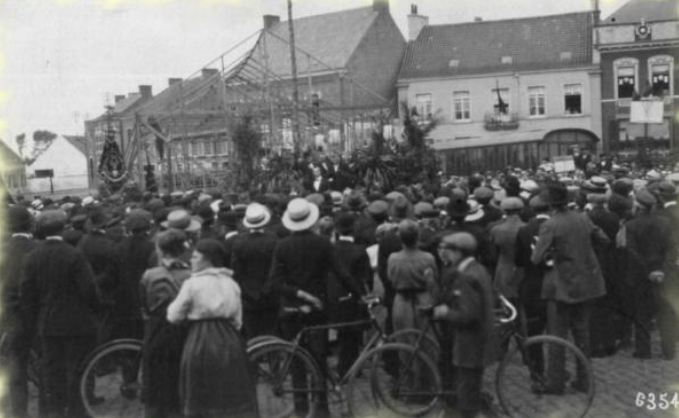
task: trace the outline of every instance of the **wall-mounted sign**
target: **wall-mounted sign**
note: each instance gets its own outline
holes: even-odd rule
[[[54,177],[54,173],[53,169],[44,169],[40,170],[35,170],[35,177],[38,178],[50,178]]]

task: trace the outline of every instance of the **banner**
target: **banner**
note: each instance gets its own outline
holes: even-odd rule
[[[635,123],[645,123],[658,124],[663,122],[663,100],[640,100],[638,101],[632,101],[630,108],[630,122]]]
[[[573,156],[556,156],[552,158],[553,162],[554,170],[557,173],[562,173],[575,171],[576,169]]]

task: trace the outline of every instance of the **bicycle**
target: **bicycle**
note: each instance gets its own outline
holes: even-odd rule
[[[548,335],[526,336],[517,322],[517,310],[507,299],[500,295],[502,307],[499,311],[509,313],[506,317],[500,316],[496,318],[495,328],[498,347],[506,347],[500,358],[495,374],[495,387],[498,399],[502,408],[507,415],[513,418],[522,418],[552,416],[584,418],[590,408],[595,394],[595,385],[591,363],[577,347],[568,341],[558,337]],[[408,382],[396,381],[387,381],[395,386],[385,387],[376,385],[372,388],[385,406],[393,412],[405,416],[419,416],[432,410],[442,398],[453,395],[450,391],[442,390],[439,385],[429,392],[408,390]],[[426,328],[414,343],[415,353],[424,352],[420,342],[424,340],[424,335],[431,329],[439,339],[441,333],[432,324],[433,307],[421,309],[429,318]],[[420,405],[422,398],[428,399],[427,408],[418,407],[413,410],[410,399],[413,395],[419,395]],[[547,376],[550,372],[558,386],[549,386]],[[407,368],[409,364],[407,360],[403,365]],[[577,378],[570,381],[570,385],[565,384],[572,378]]]
[[[143,377],[141,371],[142,341],[135,339],[116,339],[96,347],[82,362],[79,385],[79,392],[88,416],[93,417],[144,417],[143,390]]]
[[[378,405],[379,400],[374,397],[374,391],[370,390],[374,379],[384,378],[379,371],[384,371],[388,377],[396,373],[400,359],[416,357],[416,366],[428,376],[433,377],[437,376],[435,363],[422,352],[418,353],[409,345],[395,342],[385,335],[373,312],[373,308],[381,303],[378,298],[370,298],[364,301],[369,315],[369,319],[304,327],[291,342],[275,337],[265,337],[248,346],[248,358],[251,363],[256,384],[260,415],[270,417],[283,417],[298,414],[311,418],[318,412],[322,397],[328,393],[337,397],[339,403],[346,406],[345,414],[357,416],[366,416],[357,412],[361,405]],[[326,377],[328,381],[327,389],[320,367],[309,351],[302,346],[305,337],[311,333],[335,329],[370,326],[373,331],[363,346],[354,362],[342,376],[329,372]],[[302,315],[310,312],[310,308],[287,308],[286,315]],[[423,348],[432,341],[422,336],[420,343]],[[347,387],[346,396],[343,392],[342,387]]]

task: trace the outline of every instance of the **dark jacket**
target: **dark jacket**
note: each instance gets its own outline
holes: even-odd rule
[[[97,331],[95,316],[99,303],[97,288],[91,268],[81,251],[62,241],[48,240],[26,257],[24,279],[21,286],[21,303],[25,310],[26,324],[35,329],[40,336],[94,336]]]
[[[364,293],[363,289],[357,286],[350,276],[345,267],[339,264],[334,254],[332,245],[327,238],[316,235],[312,231],[307,230],[294,233],[278,242],[274,253],[269,285],[274,292],[282,296],[281,303],[285,306],[297,306],[301,302],[296,296],[297,290],[303,290],[319,298],[323,303],[327,303],[327,287],[328,273],[333,271],[347,291],[359,296]]]
[[[365,289],[372,289],[372,270],[365,246],[342,240],[338,240],[334,245],[334,252],[339,264],[345,267],[349,274],[353,282],[353,286]],[[365,309],[360,309],[355,302],[355,297],[351,301],[342,299],[347,296],[347,291],[340,281],[335,275],[331,273],[328,283],[328,302],[331,321],[335,320],[340,321],[347,321],[359,318],[365,313]]]
[[[96,282],[98,287],[101,292],[102,302],[111,307],[115,304],[116,296],[120,290],[120,267],[122,263],[118,256],[117,244],[103,233],[95,232],[91,232],[84,235],[80,241],[78,247],[84,255],[86,260],[89,262]]]
[[[537,265],[541,264],[549,253],[553,253],[555,268],[558,274],[555,275],[556,300],[567,303],[579,303],[602,296],[606,293],[603,275],[593,248],[594,242],[605,244],[610,241],[600,228],[596,227],[586,214],[565,210],[561,211],[557,210],[553,213],[551,218],[543,223],[540,227],[538,242],[530,260]]]
[[[140,316],[139,283],[146,269],[149,257],[154,253],[155,249],[154,245],[150,240],[147,234],[142,233],[129,236],[124,238],[118,245],[117,252],[121,261],[119,269],[120,273],[118,290],[115,295],[115,311],[126,317],[132,317],[136,318]]]
[[[21,282],[24,275],[24,260],[27,255],[37,247],[37,243],[31,238],[23,236],[13,236],[8,239],[4,246],[2,268],[0,271],[0,283],[2,291],[2,305],[3,309],[2,322],[2,329],[7,331],[12,330],[17,330],[21,325],[21,315],[20,290]]]
[[[444,271],[442,282],[446,291],[446,298],[445,303],[449,306],[450,310],[446,320],[452,323],[454,329],[453,364],[458,367],[477,368],[486,366],[489,362],[491,348],[489,342],[493,325],[493,313],[494,295],[490,276],[486,268],[474,259],[461,271],[448,269]]]
[[[265,232],[250,232],[238,236],[233,242],[233,249],[231,255],[231,265],[234,272],[233,277],[240,287],[244,310],[270,310],[276,308],[277,303],[265,289],[271,267],[274,251],[278,240],[273,233]]]
[[[672,233],[669,222],[664,218],[653,213],[642,212],[625,224],[626,232],[626,241],[628,250],[633,264],[638,268],[639,278],[645,282],[650,272],[657,270],[663,271],[665,266],[665,261],[668,256],[671,247]]]
[[[531,262],[532,248],[537,241],[540,226],[548,218],[541,217],[531,219],[526,225],[520,228],[517,235],[515,261],[516,265],[524,268],[524,277],[519,288],[519,298],[524,303],[534,303],[541,298],[541,294],[545,269],[545,265],[535,265]]]

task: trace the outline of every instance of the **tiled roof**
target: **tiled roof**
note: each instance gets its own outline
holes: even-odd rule
[[[87,156],[87,152],[86,139],[84,136],[68,135],[62,135],[65,139],[75,147],[82,153]]]
[[[294,32],[298,73],[321,71],[345,67],[366,32],[379,13],[371,7],[363,7],[331,13],[298,18],[294,19]],[[282,21],[274,24],[267,30],[261,32],[265,42],[269,68],[276,74],[282,77],[290,76],[291,71],[288,21]],[[261,38],[253,55],[258,61],[262,61],[263,45]],[[309,60],[303,52],[310,54],[313,58]]]
[[[141,94],[137,93],[131,93],[126,97],[114,104],[113,112],[117,114],[123,113],[135,104],[142,98]]]
[[[425,26],[415,41],[409,42],[399,75],[399,79],[410,78],[464,75],[523,70],[547,69],[579,66],[592,63],[591,28],[591,12],[565,14],[495,21],[487,21],[456,24]],[[502,64],[503,57],[511,57],[511,64]],[[570,59],[562,60],[562,53],[570,53]],[[457,61],[455,65],[451,65],[451,61]]]
[[[679,2],[676,0],[630,0],[604,20],[604,23],[638,23],[643,18],[647,21],[679,20]]]

